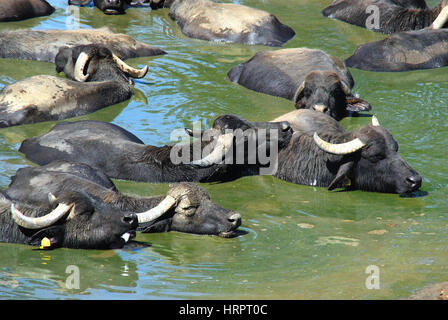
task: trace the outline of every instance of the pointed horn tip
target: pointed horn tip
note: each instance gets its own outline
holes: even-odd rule
[[[57,198],[53,193],[49,192],[48,195],[48,199],[50,203],[51,204],[55,203],[57,200]]]
[[[145,76],[149,69],[148,65],[146,65],[141,69],[137,69],[130,66],[126,63],[123,60],[113,53],[112,56],[113,60],[115,61],[122,71],[129,73],[132,77],[137,78],[142,78]]]
[[[232,145],[233,141],[234,133],[226,133],[218,137],[218,143],[210,153],[206,157],[196,160],[190,162],[190,165],[194,166],[207,167],[216,164],[222,163],[223,158]]]
[[[378,119],[374,114],[371,119],[371,125],[374,126],[381,126]]]
[[[149,69],[149,67],[150,66],[146,65],[139,71],[142,73],[144,74],[140,77],[144,77],[147,73]]]

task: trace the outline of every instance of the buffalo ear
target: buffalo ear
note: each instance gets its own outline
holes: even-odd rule
[[[372,110],[370,104],[366,101],[353,95],[350,89],[345,82],[341,81],[341,88],[345,94],[346,96],[346,110],[350,112],[355,112],[368,111]]]
[[[70,5],[76,5],[85,6],[90,4],[91,2],[91,0],[69,0],[68,3]]]
[[[366,101],[360,98],[358,98],[354,96],[350,96],[346,98],[346,110],[352,112],[370,111],[371,109],[371,105]]]
[[[47,238],[49,240],[49,244],[44,248],[47,249],[52,249],[61,246],[63,242],[64,236],[64,228],[61,226],[50,226],[52,227],[45,228],[35,233],[28,242],[28,244],[35,246],[41,246],[43,238]]]
[[[340,166],[335,178],[333,180],[330,184],[328,188],[329,192],[330,191],[338,187],[338,184],[344,180],[349,178],[347,176],[351,170],[353,166],[353,162],[351,161],[346,163],[345,163]]]

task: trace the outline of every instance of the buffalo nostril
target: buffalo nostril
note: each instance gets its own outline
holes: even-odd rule
[[[419,188],[421,186],[422,182],[422,177],[419,175],[416,175],[408,177],[407,176],[406,180],[411,187],[415,190]]]
[[[128,214],[124,216],[123,215],[122,219],[121,219],[123,223],[132,225],[133,224],[137,221],[137,216],[134,214]]]
[[[235,213],[231,215],[228,219],[229,222],[235,225],[240,225],[241,223],[241,215],[239,213]]]
[[[288,131],[290,129],[290,125],[289,122],[285,121],[283,121],[281,125],[282,131]]]

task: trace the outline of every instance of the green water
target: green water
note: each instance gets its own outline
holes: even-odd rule
[[[268,176],[247,177],[225,184],[202,184],[217,204],[242,213],[244,235],[231,239],[175,233],[137,235],[137,240],[151,243],[150,247],[137,250],[100,251],[60,249],[52,251],[40,251],[24,245],[0,244],[0,298],[7,299],[79,299],[396,299],[406,297],[426,285],[448,280],[448,217],[447,194],[448,83],[447,68],[394,74],[351,70],[356,83],[353,91],[371,103],[381,124],[390,130],[400,145],[400,154],[423,176],[422,197],[402,198],[397,195],[362,192],[330,192],[325,189],[291,184]],[[117,124],[134,133],[147,144],[160,145],[169,143],[170,131],[188,126],[199,119],[206,127],[220,114],[233,113],[252,121],[267,121],[294,109],[289,101],[253,92],[226,81],[226,74],[233,66],[248,59],[258,51],[276,49],[259,46],[217,44],[186,38],[164,10],[129,9],[125,16],[106,16],[94,8],[81,8],[81,28],[109,26],[114,31],[128,34],[141,41],[160,47],[168,52],[166,56],[127,60],[133,66],[150,65],[148,76],[136,83],[133,99],[81,118],[107,121]],[[322,17],[320,11],[330,0],[247,0],[240,3],[269,11],[296,31],[296,36],[284,46],[318,48],[342,59],[348,57],[359,44],[380,39],[383,35]],[[48,131],[55,123],[41,123],[0,130],[0,186],[5,188],[17,169],[30,164],[16,151],[22,140]],[[31,61],[0,60],[0,87],[35,74],[55,74],[53,64]],[[65,0],[52,1],[58,10],[52,16],[13,23],[0,23],[0,30],[20,28],[47,29],[66,29]],[[167,191],[169,186],[116,181],[120,191],[142,195],[158,195]],[[376,265],[380,272],[380,290],[366,289],[366,267]],[[80,272],[80,289],[68,289],[66,267],[76,265]],[[370,118],[346,118],[341,122],[348,130],[367,124]]]

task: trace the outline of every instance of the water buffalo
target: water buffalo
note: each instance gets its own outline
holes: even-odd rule
[[[396,33],[382,40],[372,42],[359,46],[355,51],[352,56],[345,60],[345,64],[350,67],[368,71],[385,72],[395,72],[408,71],[422,69],[429,69],[443,67],[448,65],[448,29],[442,29],[438,30],[432,29],[425,29],[421,30]]]
[[[43,0],[0,0],[0,22],[17,21],[36,17],[45,16],[52,14],[55,10],[47,1]]]
[[[137,231],[146,232],[163,232],[174,231],[198,234],[217,235],[221,237],[230,237],[236,235],[236,230],[241,224],[241,214],[224,208],[211,201],[209,195],[206,191],[192,183],[181,183],[173,185],[165,196],[139,197],[123,194],[108,187],[109,181],[103,179],[101,171],[92,168],[85,164],[57,161],[41,167],[28,167],[19,169],[4,193],[12,199],[34,205],[48,202],[47,193],[58,198],[60,193],[72,191],[81,190],[87,194],[99,199],[116,210],[128,212],[136,212],[139,224]]]
[[[267,171],[271,169],[275,170],[276,151],[287,145],[292,134],[289,124],[285,122],[274,123],[250,122],[233,115],[224,115],[215,119],[212,128],[202,133],[188,130],[190,134],[199,138],[190,143],[178,143],[174,145],[159,147],[144,144],[141,140],[129,132],[113,124],[95,121],[81,121],[69,123],[58,123],[48,132],[40,136],[24,140],[19,151],[25,154],[28,159],[40,165],[44,165],[56,160],[62,160],[85,163],[101,170],[110,178],[149,182],[194,182],[221,181],[235,179],[243,175],[258,174],[263,168]]]
[[[156,8],[160,7],[160,1],[146,0],[135,0],[137,1],[131,0],[93,0],[93,4],[95,6],[105,14],[111,15],[124,14],[126,9],[129,7],[139,6]],[[91,4],[92,0],[68,0],[68,4],[71,5],[87,6]]]
[[[275,176],[281,179],[298,184],[326,187],[330,190],[341,187],[377,192],[404,194],[414,192],[420,188],[422,181],[421,176],[406,163],[398,154],[398,144],[388,130],[380,126],[376,118],[372,118],[372,124],[350,132],[346,131],[337,121],[325,114],[311,110],[304,109],[291,112],[277,118],[272,121],[288,121],[293,129],[294,133],[289,146],[279,151],[279,159],[278,170]]]
[[[132,68],[120,59],[107,48],[95,45],[84,45],[69,48],[62,47],[55,59],[56,71],[65,73],[70,80],[44,75],[30,77],[7,86],[0,91],[0,127],[4,127],[70,118],[93,112],[97,110],[129,99],[133,93],[133,77],[140,78],[146,74],[148,68],[138,69]]]
[[[106,47],[116,54],[119,58],[124,60],[130,58],[160,55],[167,53],[160,49],[138,41],[127,35],[113,33],[108,27],[98,29],[60,30],[22,30],[4,31],[0,32],[0,58],[22,59],[44,61],[53,63],[60,48],[66,46],[70,47],[78,45],[96,44]]]
[[[80,191],[74,192],[60,192],[57,199],[53,201],[53,207],[48,204],[32,205],[11,199],[0,192],[0,241],[4,242],[40,245],[46,249],[60,247],[87,249],[108,249],[121,248],[135,233],[138,223],[138,219],[135,213],[118,210],[105,204],[99,199]]]
[[[282,45],[293,37],[295,33],[291,28],[281,23],[275,16],[264,11],[237,4],[223,3],[217,3],[207,0],[176,0],[172,1],[165,1],[164,6],[170,8],[169,15],[180,27],[183,34],[189,37],[204,40],[222,42],[240,43],[254,45],[278,46]]]
[[[351,89],[354,85],[354,81],[349,71],[341,61],[320,50],[301,48],[295,48],[272,51],[262,51],[255,54],[251,59],[232,68],[227,75],[230,81],[237,83],[249,89],[259,92],[288,99],[293,101],[297,109],[312,109],[328,114],[334,118],[339,120],[353,112],[367,111],[371,109],[370,105],[365,101],[353,95]]]
[[[322,14],[327,17],[339,20],[375,31],[390,34],[403,31],[416,30],[422,29],[431,25],[441,12],[444,7],[448,5],[448,0],[441,0],[439,4],[432,9],[428,8],[424,0],[334,0],[331,4],[322,11]]]

